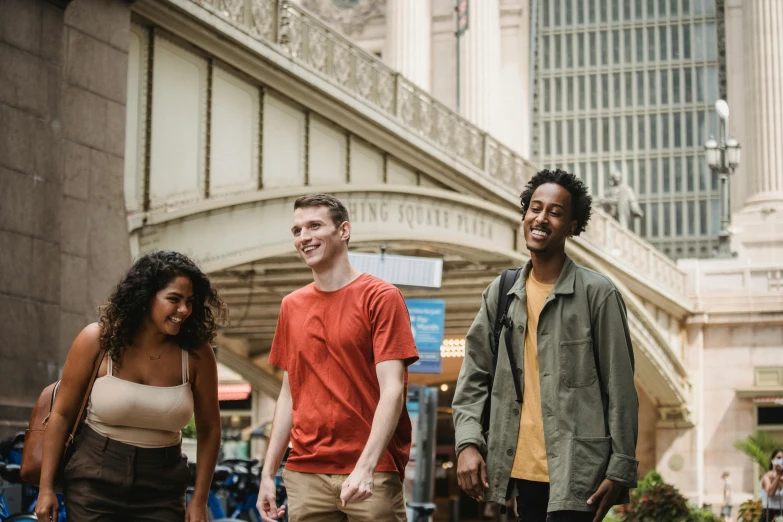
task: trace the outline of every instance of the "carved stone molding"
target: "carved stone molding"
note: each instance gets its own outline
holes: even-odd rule
[[[338,29],[346,35],[350,35],[362,32],[366,24],[371,20],[385,15],[386,5],[386,0],[303,0],[302,4],[307,9],[315,13],[326,23]]]

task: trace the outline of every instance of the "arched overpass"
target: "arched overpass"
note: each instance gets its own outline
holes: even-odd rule
[[[527,258],[519,229],[518,194],[535,167],[428,96],[288,1],[235,2],[239,10],[221,10],[208,0],[138,0],[131,38],[125,187],[131,243],[135,254],[166,247],[191,254],[220,286],[231,307],[232,324],[221,333],[228,363],[240,374],[245,360],[247,379],[274,391],[278,377],[265,363],[282,296],[312,280],[308,269],[295,257],[289,228],[294,198],[313,191],[334,193],[348,205],[355,226],[351,244],[354,250],[376,252],[382,243],[393,253],[442,257],[445,263],[441,290],[403,290],[407,296],[444,298],[447,304],[447,337],[463,337],[479,307],[480,294],[504,267],[521,265]],[[661,412],[677,412],[672,421],[687,420],[690,384],[682,362],[684,320],[690,310],[685,297],[684,275],[664,256],[597,210],[585,236],[569,242],[568,252],[577,262],[611,276],[626,297],[637,359],[637,381]],[[271,25],[259,24],[253,8],[274,4]],[[304,45],[316,35],[329,51],[324,57]],[[345,49],[347,65],[338,56]]]

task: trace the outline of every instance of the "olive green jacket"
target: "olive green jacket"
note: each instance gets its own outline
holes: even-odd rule
[[[567,257],[561,273],[540,314],[537,336],[543,424],[550,483],[549,511],[567,510],[594,511],[597,506],[587,506],[586,501],[597,489],[605,477],[629,488],[637,486],[637,462],[635,458],[638,423],[638,400],[634,382],[634,360],[624,300],[608,277],[576,265]],[[464,360],[458,380],[453,405],[457,455],[468,445],[475,445],[486,459],[489,488],[484,499],[503,504],[517,492],[509,482],[519,434],[520,416],[504,335],[500,339],[497,366],[493,383],[489,433],[482,433],[481,416],[492,374],[492,331],[498,299],[499,283],[499,277],[483,292],[482,306],[467,335]],[[513,322],[512,342],[521,385],[524,390],[524,345],[527,316],[525,283],[532,266],[529,261],[509,293],[511,301],[508,315]],[[628,502],[626,489],[618,503]]]

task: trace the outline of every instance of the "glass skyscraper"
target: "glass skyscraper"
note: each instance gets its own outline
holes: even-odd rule
[[[578,174],[587,183],[596,201],[606,193],[610,173],[618,169],[637,194],[645,217],[635,220],[634,231],[672,258],[710,256],[717,243],[720,222],[718,185],[704,159],[703,146],[709,135],[718,133],[718,122],[713,103],[723,94],[718,40],[721,5],[714,0],[537,0],[533,154],[542,167],[561,167]]]

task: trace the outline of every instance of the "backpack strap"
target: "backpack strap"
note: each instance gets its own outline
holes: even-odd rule
[[[516,269],[504,269],[501,275],[500,285],[494,326],[493,331],[494,340],[493,353],[493,376],[496,368],[499,346],[500,336],[505,326],[505,334],[504,338],[511,368],[512,374],[512,378],[515,388],[517,402],[521,404],[522,400],[522,394],[521,385],[519,381],[518,368],[512,346],[513,321],[508,316],[508,312],[513,296],[509,296],[508,294],[518,278],[521,271],[521,267]]]
[[[508,293],[513,286],[519,276],[521,268],[515,269],[504,269],[501,274],[498,297],[493,329],[493,338],[494,342],[492,347],[493,359],[493,372],[496,365],[500,338],[503,323],[511,303]]]

